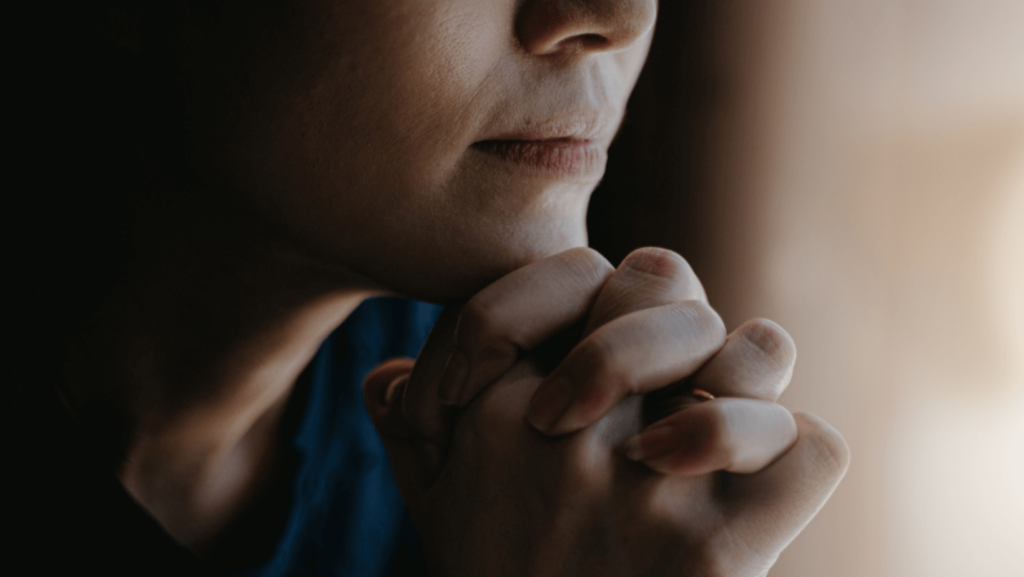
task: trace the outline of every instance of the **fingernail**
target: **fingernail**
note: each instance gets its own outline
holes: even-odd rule
[[[439,387],[439,397],[442,402],[449,405],[455,404],[468,376],[469,370],[469,364],[463,353],[456,351],[449,357],[444,371],[442,375]]]
[[[628,458],[635,461],[649,461],[663,457],[671,453],[679,445],[679,436],[676,428],[670,425],[663,425],[643,432],[628,439],[624,445],[624,450]]]
[[[542,431],[548,430],[567,410],[573,402],[575,395],[575,390],[571,381],[565,377],[560,377],[537,392],[529,406],[527,413],[527,418],[532,425]]]

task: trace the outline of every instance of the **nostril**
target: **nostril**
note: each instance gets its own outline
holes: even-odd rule
[[[658,4],[657,0],[520,0],[520,7],[515,17],[515,28],[517,40],[530,53],[549,56],[561,53],[584,53],[617,51],[627,49],[642,39],[653,26]]]
[[[596,49],[605,47],[609,44],[609,40],[604,36],[597,34],[585,34],[578,37],[578,39],[584,48],[589,49]]]

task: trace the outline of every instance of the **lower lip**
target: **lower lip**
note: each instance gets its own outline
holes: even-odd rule
[[[483,141],[472,144],[472,148],[486,154],[493,159],[497,160],[517,174],[562,179],[599,179],[603,174],[606,157],[604,149],[597,143],[588,140],[568,139],[549,139],[547,140],[501,140]]]

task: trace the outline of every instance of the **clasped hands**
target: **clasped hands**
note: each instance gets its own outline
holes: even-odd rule
[[[764,576],[782,551],[819,510],[844,475],[850,457],[841,435],[815,416],[792,413],[774,402],[788,385],[796,355],[791,337],[771,321],[751,320],[727,336],[722,320],[709,306],[699,281],[682,257],[664,249],[641,249],[629,255],[617,269],[591,249],[574,249],[528,265],[496,281],[459,308],[449,308],[441,316],[418,359],[393,359],[374,370],[364,383],[364,397],[371,416],[388,449],[396,479],[421,538],[431,573],[438,576],[665,576]],[[690,393],[695,388],[709,392],[713,401]]]

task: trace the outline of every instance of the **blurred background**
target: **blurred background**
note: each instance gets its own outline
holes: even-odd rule
[[[730,329],[751,317],[768,317],[781,323],[796,339],[800,356],[792,385],[781,401],[791,409],[818,413],[844,434],[854,454],[850,472],[829,503],[780,559],[771,577],[1019,577],[1024,575],[1024,0],[692,0],[662,3],[655,43],[589,216],[593,244],[616,262],[634,246],[659,245],[676,249],[691,262]]]

